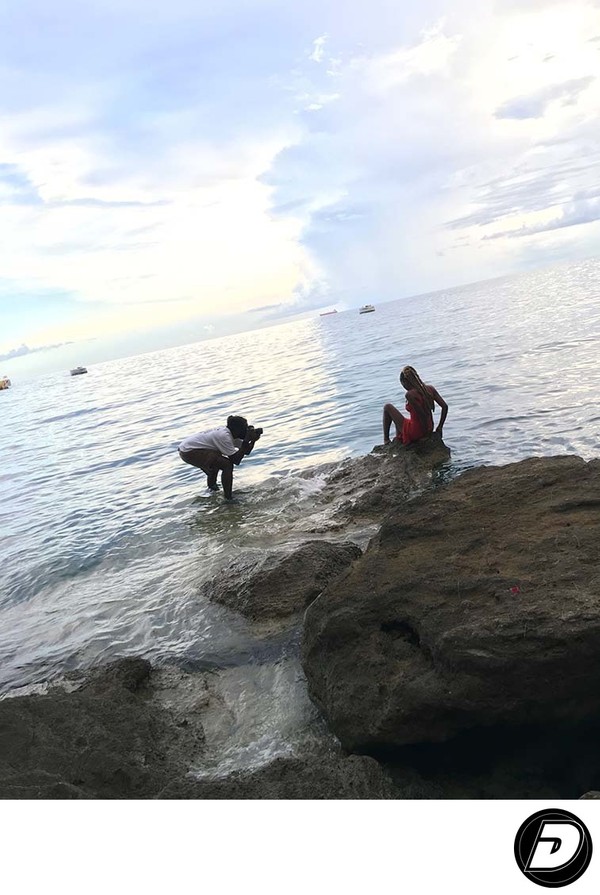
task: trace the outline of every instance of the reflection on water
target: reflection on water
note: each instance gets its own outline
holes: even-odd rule
[[[256,636],[239,616],[202,599],[202,583],[244,552],[299,539],[325,521],[317,507],[323,476],[297,474],[310,467],[367,451],[381,439],[381,407],[386,401],[403,402],[397,372],[410,361],[451,404],[444,436],[454,451],[451,472],[482,463],[505,463],[534,454],[577,453],[588,458],[598,453],[598,430],[599,262],[588,262],[378,306],[374,315],[351,311],[93,366],[85,378],[62,374],[19,384],[0,394],[0,444],[2,452],[0,519],[3,535],[3,559],[0,571],[0,686],[9,687],[120,655],[141,653],[157,661],[198,660],[210,654],[215,664],[256,648]],[[180,462],[175,447],[185,435],[221,423],[236,411],[266,430],[254,453],[235,471],[234,486],[240,502],[230,506],[206,490],[204,475]]]

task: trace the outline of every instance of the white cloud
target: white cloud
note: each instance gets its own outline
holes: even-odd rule
[[[302,138],[280,154],[267,178],[275,187],[274,200],[303,221],[302,240],[314,260],[319,292],[324,281],[345,298],[358,303],[371,295],[389,298],[494,275],[528,265],[527,258],[511,239],[485,239],[492,233],[526,227],[543,239],[551,221],[575,221],[576,211],[556,212],[599,178],[597,153],[585,148],[597,146],[600,134],[597,70],[598,49],[589,36],[600,33],[600,11],[585,1],[527,5],[504,10],[501,4],[456,4],[447,19],[424,29],[420,38],[375,53],[365,50],[345,55],[335,45],[335,33],[330,38],[331,53],[335,53],[336,102],[305,117]],[[563,257],[577,256],[578,246],[565,237]],[[554,240],[549,261],[560,255],[560,247]],[[315,78],[313,88],[316,95],[323,83]],[[522,99],[518,118],[515,97]]]
[[[455,34],[450,36],[443,32],[444,25],[442,21],[424,32],[418,42],[408,47],[401,47],[389,53],[371,58],[359,59],[354,63],[371,83],[371,89],[378,93],[385,93],[416,76],[429,76],[443,74],[460,45],[460,35]]]
[[[598,180],[600,8],[588,0],[511,2],[507,0],[429,0],[403,7],[381,0],[367,6],[354,0],[328,8],[314,0],[296,6],[261,0],[251,7],[229,0],[208,10],[188,0],[152,4],[140,19],[138,4],[58,2],[48,34],[28,30],[39,0],[26,0],[0,38],[0,201],[0,292],[41,296],[36,309],[62,295],[61,315],[48,313],[14,327],[14,346],[48,344],[95,332],[144,327],[270,306],[276,313],[333,301],[347,304],[417,292],[502,273],[540,259],[575,256],[589,241],[571,237],[594,227],[595,198],[590,192]],[[71,37],[60,46],[60,16],[69,21]]]
[[[325,52],[325,45],[327,41],[327,36],[328,35],[324,34],[314,40],[313,45],[313,49],[310,55],[309,54],[309,59],[315,62],[319,63],[323,60]]]
[[[538,223],[530,225],[523,225],[521,228],[488,235],[484,239],[496,239],[502,237],[522,237],[600,221],[600,187],[590,196],[577,196],[562,208],[560,214],[543,223]]]
[[[587,77],[572,79],[563,83],[545,86],[531,94],[514,98],[507,101],[498,108],[495,113],[495,118],[514,119],[521,120],[531,118],[542,118],[551,102],[559,100],[568,105],[574,104],[582,91],[586,89],[596,79],[592,75]]]
[[[13,204],[6,196],[0,227],[0,265],[4,277],[35,289],[36,284],[73,294],[81,301],[115,304],[171,299],[181,302],[170,307],[168,314],[220,311],[225,301],[232,311],[245,309],[258,299],[292,293],[302,252],[297,248],[295,226],[288,221],[273,221],[269,212],[269,190],[257,179],[284,144],[281,138],[254,144],[216,146],[204,141],[174,141],[159,158],[150,160],[141,167],[110,173],[112,158],[95,134],[75,140],[46,139],[31,147],[18,126],[11,128],[5,123],[0,165],[10,166],[31,189],[31,203]],[[151,317],[160,322],[162,312],[154,310]]]

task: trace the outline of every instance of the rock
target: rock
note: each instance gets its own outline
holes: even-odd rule
[[[196,732],[175,727],[169,713],[147,698],[143,686],[150,672],[149,662],[139,659],[125,659],[91,673],[80,688],[69,693],[55,689],[47,695],[18,696],[0,701],[0,798],[145,798],[153,795],[166,785],[173,776],[186,774],[189,761],[198,753],[202,743],[198,741]]]
[[[139,657],[134,657],[125,659],[119,659],[100,669],[85,681],[82,687],[82,692],[86,691],[100,693],[105,690],[109,691],[123,689],[127,690],[133,693],[137,692],[142,686],[148,682],[151,671],[151,665],[149,661]]]
[[[363,457],[349,459],[338,465],[327,477],[327,489],[323,499],[335,503],[333,514],[336,519],[355,519],[370,518],[380,522],[386,513],[402,505],[408,497],[415,495],[431,484],[434,470],[448,461],[451,454],[439,435],[435,433],[429,437],[406,447],[393,440],[389,445],[376,445],[371,453]]]
[[[199,781],[172,784],[159,794],[159,798],[244,799],[388,799],[398,798],[399,792],[377,761],[365,756],[341,757],[316,752],[303,757],[279,758],[264,767],[253,771],[235,772],[222,779]]]
[[[323,540],[313,540],[305,543],[290,553],[275,551],[257,561],[243,561],[236,563],[207,585],[204,592],[208,598],[237,611],[252,620],[264,620],[294,616],[303,612],[308,604],[330,583],[344,573],[361,554],[361,550],[352,543],[335,543]]]
[[[346,758],[327,749],[315,750],[304,756],[279,759],[263,767],[214,780],[196,780],[190,773],[190,766],[201,765],[204,745],[200,717],[207,700],[203,679],[188,675],[172,713],[153,693],[151,669],[145,660],[127,659],[90,673],[80,688],[68,693],[55,688],[47,695],[18,696],[0,701],[0,799],[146,799],[167,798],[196,799],[337,798],[356,799],[393,798],[397,792],[386,773],[374,759],[359,757]],[[177,674],[171,674],[171,683],[176,686]]]
[[[561,722],[570,724],[600,713],[600,552],[598,548],[598,524],[600,516],[600,460],[587,463],[576,457],[531,459],[507,466],[469,471],[449,485],[396,509],[341,584],[332,585],[306,610],[302,661],[311,695],[346,749],[376,753],[409,744],[443,741],[469,729]]]

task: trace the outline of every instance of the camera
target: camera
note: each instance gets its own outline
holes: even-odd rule
[[[248,432],[254,439],[258,438],[262,435],[264,430],[260,427],[256,428],[250,425],[248,427]]]

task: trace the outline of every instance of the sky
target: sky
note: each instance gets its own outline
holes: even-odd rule
[[[600,0],[420,0],[302,0],[168,0],[1,0],[0,43],[0,373],[32,359],[37,366],[60,366],[65,344],[85,362],[247,329],[326,308],[353,308],[600,253]]]

